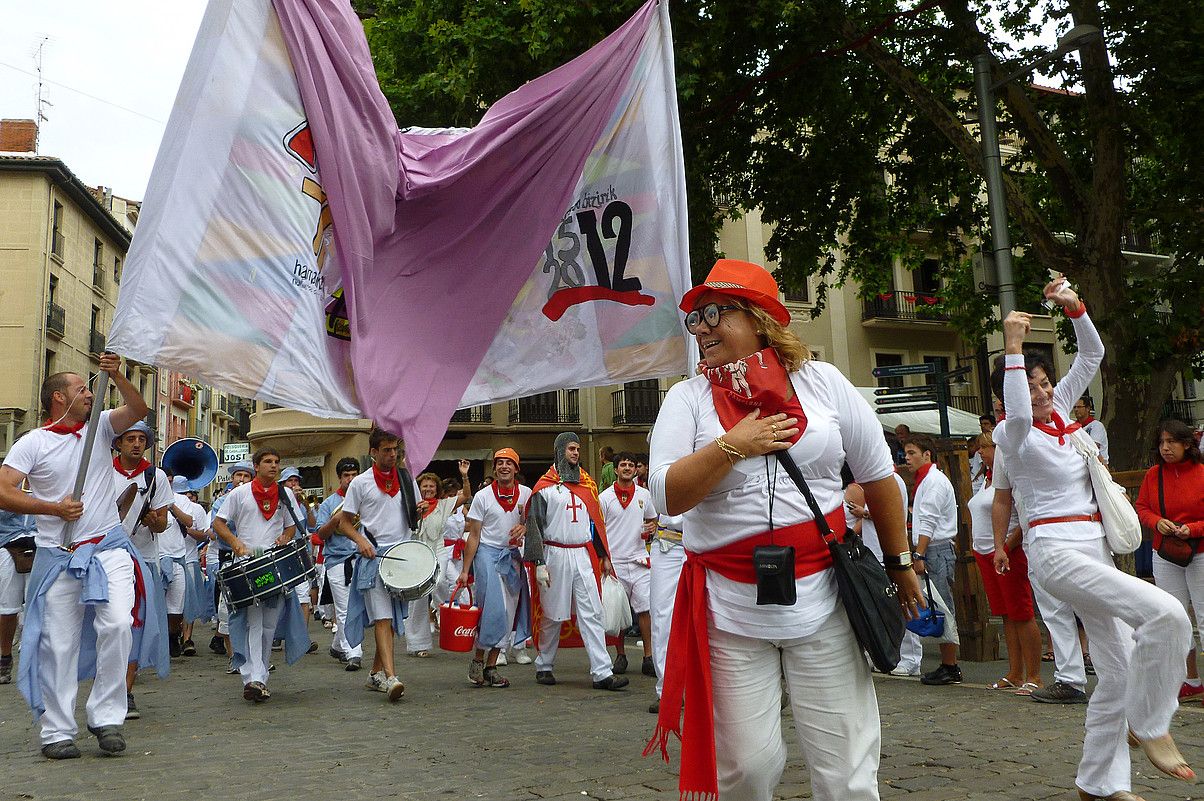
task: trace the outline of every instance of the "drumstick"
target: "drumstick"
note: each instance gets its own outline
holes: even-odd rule
[[[405,558],[394,556],[389,556],[381,554],[377,554],[374,558],[394,560],[397,561],[411,561]]]

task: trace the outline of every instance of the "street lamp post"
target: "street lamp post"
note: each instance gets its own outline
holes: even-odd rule
[[[1069,52],[1078,49],[1101,34],[1100,28],[1089,25],[1077,25],[1060,38],[1057,49],[1014,71],[999,81],[991,82],[992,57],[988,52],[974,56],[974,70],[976,93],[979,106],[980,136],[985,172],[992,246],[999,287],[999,301],[1001,318],[1016,308],[1016,298],[1003,178],[996,122],[994,90]]]

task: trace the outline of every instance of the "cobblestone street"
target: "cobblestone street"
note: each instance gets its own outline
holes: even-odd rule
[[[536,686],[533,665],[503,668],[514,685],[506,690],[475,689],[466,682],[467,656],[436,651],[428,661],[399,656],[399,672],[408,689],[395,706],[363,686],[368,672],[348,673],[325,653],[330,636],[315,624],[310,630],[323,649],[271,674],[272,701],[255,707],[242,700],[240,679],[223,674],[225,659],[208,653],[175,661],[169,680],[143,679],[135,691],[143,717],[126,725],[129,749],[121,758],[98,758],[94,739],[85,732],[79,739],[84,758],[55,764],[38,755],[35,729],[15,686],[0,687],[0,798],[49,800],[300,799],[676,799],[675,767],[639,754],[655,722],[646,709],[653,697],[653,680],[633,672],[629,689],[615,694],[591,689],[583,650],[561,651],[555,688]],[[1072,783],[1081,740],[1084,706],[1045,706],[983,687],[1002,673],[1002,663],[964,664],[965,685],[927,688],[914,679],[878,678],[877,685],[883,721],[882,798],[921,801],[1075,798]],[[1134,790],[1152,801],[1203,797],[1195,789],[1155,775],[1143,758],[1134,757]],[[1176,717],[1174,732],[1186,757],[1199,768],[1204,765],[1203,708],[1193,704]],[[807,775],[791,733],[790,760],[780,791],[782,799],[809,798]]]

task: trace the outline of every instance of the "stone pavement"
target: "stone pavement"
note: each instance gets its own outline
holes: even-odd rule
[[[15,686],[0,687],[0,799],[95,801],[173,801],[177,799],[442,799],[676,799],[676,745],[673,765],[639,755],[655,720],[645,709],[653,696],[653,680],[635,673],[627,690],[616,694],[591,689],[583,650],[561,651],[556,671],[558,687],[536,686],[531,665],[502,668],[514,685],[504,690],[472,688],[466,681],[467,656],[436,651],[430,660],[397,657],[407,695],[395,706],[363,686],[368,672],[348,673],[325,653],[330,636],[315,624],[310,630],[323,649],[271,674],[272,700],[257,707],[242,700],[240,678],[223,674],[226,659],[208,654],[173,661],[173,674],[166,682],[144,677],[135,692],[144,717],[125,726],[130,749],[120,758],[100,758],[81,717],[83,759],[53,764],[38,755],[35,728]],[[1003,673],[1003,663],[963,664],[967,683],[953,687],[925,687],[916,680],[880,677],[876,681],[883,722],[881,798],[905,801],[1076,799],[1072,784],[1081,741],[1084,706],[1048,706],[983,688]],[[1163,778],[1135,755],[1134,789],[1151,801],[1192,798],[1195,788]],[[1183,707],[1173,731],[1189,761],[1204,768],[1204,707]],[[783,799],[809,798],[807,774],[792,733],[788,734],[789,762],[779,793]],[[931,654],[924,669],[936,666]]]

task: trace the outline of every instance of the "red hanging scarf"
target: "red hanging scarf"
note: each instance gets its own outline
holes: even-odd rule
[[[374,479],[377,486],[382,492],[391,497],[396,496],[400,490],[400,483],[396,467],[387,473],[380,470],[376,464],[373,464],[372,470]]]
[[[915,475],[915,479],[912,490],[912,499],[914,502],[914,499],[922,482],[934,465],[933,463],[929,462],[916,470]]]
[[[505,512],[509,513],[516,507],[519,496],[519,485],[516,483],[512,484],[512,494],[508,495],[504,495],[498,492],[499,483],[495,481],[490,484],[496,500],[500,508]]]
[[[729,430],[755,409],[760,409],[763,417],[783,412],[798,419],[796,426],[798,433],[788,441],[796,444],[807,427],[807,419],[797,395],[790,392],[792,385],[775,349],[769,347],[737,361],[715,368],[706,367],[704,362],[700,363],[699,370],[711,384],[713,402],[724,430]]]
[[[624,489],[617,483],[612,485],[616,496],[621,506],[621,508],[625,510],[633,499],[635,486],[634,483],[630,488]]]
[[[264,487],[256,476],[251,483],[251,490],[257,507],[265,520],[270,520],[277,510],[279,499],[279,486],[275,483],[271,483],[268,487]]]
[[[152,466],[151,463],[143,458],[136,467],[131,470],[126,470],[121,464],[119,455],[113,459],[113,465],[116,471],[120,473],[127,478],[132,478],[136,477]]]
[[[81,438],[79,432],[85,425],[87,421],[83,421],[76,423],[66,423],[60,422],[51,425],[48,419],[43,429],[58,434],[70,434],[77,438]]]
[[[1059,445],[1065,445],[1065,436],[1083,427],[1078,422],[1074,422],[1067,425],[1055,409],[1051,416],[1051,423],[1044,423],[1034,420],[1033,426],[1039,430],[1051,436],[1057,437]]]

